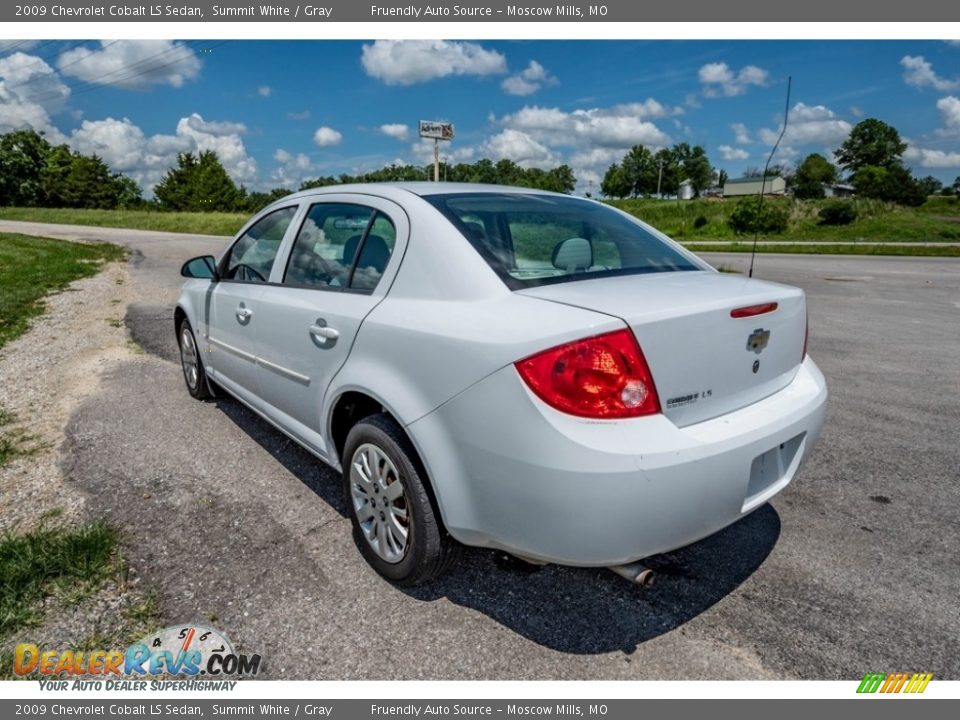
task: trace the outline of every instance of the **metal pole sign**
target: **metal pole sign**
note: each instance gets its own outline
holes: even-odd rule
[[[419,136],[422,138],[434,139],[434,181],[439,182],[439,140],[449,141],[453,139],[454,135],[454,127],[451,123],[421,120],[419,123]]]

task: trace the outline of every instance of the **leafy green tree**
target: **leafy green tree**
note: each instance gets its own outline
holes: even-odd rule
[[[668,148],[663,148],[654,155],[654,162],[656,166],[657,176],[655,183],[659,181],[659,192],[663,195],[674,195],[678,192],[681,179],[679,161],[675,152]],[[653,193],[658,192],[656,183],[653,188]]]
[[[0,138],[0,205],[27,206],[32,207],[44,204],[41,175],[51,148],[50,143],[39,133],[33,130],[21,130],[3,134]]]
[[[704,148],[698,145],[691,148],[685,143],[677,144],[677,156],[680,167],[680,173],[684,179],[689,180],[695,196],[699,197],[712,183],[714,172]]]
[[[928,196],[936,194],[943,188],[943,183],[937,178],[929,175],[916,181],[919,190],[923,195]]]
[[[170,169],[153,191],[163,208],[177,210],[200,211],[232,211],[244,206],[244,193],[233,183],[214,151],[202,151],[196,157],[191,153],[178,154],[177,167]]]
[[[890,169],[901,165],[902,154],[906,149],[906,145],[895,128],[877,119],[869,118],[858,123],[836,153],[837,160],[848,172],[855,173],[863,167],[874,167]]]
[[[722,188],[726,183],[728,181],[729,177],[728,173],[724,170],[720,169],[716,176],[716,182],[717,186]]]
[[[918,185],[907,169],[900,165],[895,165],[891,167],[865,166],[860,168],[853,174],[851,181],[858,195],[865,197],[912,206],[920,206],[926,199],[926,195]]]
[[[838,177],[837,168],[822,155],[814,153],[807,156],[798,167],[793,178],[794,196],[801,199],[823,198],[825,196],[824,185],[835,183]]]
[[[623,168],[620,164],[614,163],[607,170],[601,182],[600,187],[601,193],[606,197],[621,199],[632,193],[632,184],[624,172]]]
[[[633,146],[624,157],[621,164],[625,176],[630,184],[630,192],[634,198],[640,195],[650,195],[656,192],[657,175],[658,171],[653,155],[650,150],[639,144]]]

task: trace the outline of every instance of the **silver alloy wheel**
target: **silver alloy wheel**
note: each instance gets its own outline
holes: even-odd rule
[[[404,487],[397,468],[383,450],[371,443],[364,443],[357,448],[351,460],[350,471],[350,484],[353,507],[365,539],[377,555],[388,563],[399,563],[403,558],[407,549],[410,527],[409,508]]]
[[[193,335],[188,326],[184,323],[181,329],[180,338],[180,351],[182,367],[186,382],[192,391],[196,391],[199,380],[199,363],[197,350]]]

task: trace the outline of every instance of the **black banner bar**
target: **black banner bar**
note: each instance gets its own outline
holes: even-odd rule
[[[266,2],[244,4],[242,0],[178,0],[160,3],[116,2],[93,0],[26,0],[0,4],[0,22],[258,22],[579,22],[785,22],[808,21],[839,22],[960,22],[960,3],[945,3],[938,0],[915,0],[909,3],[878,0],[866,4],[849,0],[807,0],[802,3],[776,3],[759,0],[737,0],[721,3],[704,0],[686,0],[681,3],[645,2],[638,0],[605,0],[593,2],[552,3],[535,0],[513,2],[474,0],[463,2],[405,2],[401,0],[318,0],[314,3],[297,0],[270,0]]]

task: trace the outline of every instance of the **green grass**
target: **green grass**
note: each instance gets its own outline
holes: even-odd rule
[[[844,200],[853,204],[857,211],[857,220],[849,225],[829,226],[819,224],[819,209],[825,204],[836,200],[797,201],[786,198],[766,198],[764,202],[777,204],[788,208],[790,222],[787,231],[779,235],[767,235],[760,239],[780,240],[846,242],[956,242],[960,241],[960,205],[955,197],[935,197],[919,208],[910,208],[868,199]],[[680,201],[672,200],[628,199],[609,203],[646,221],[677,240],[744,240],[745,236],[737,236],[726,222],[736,205],[737,199]],[[694,228],[694,222],[701,216],[707,221],[701,228]]]
[[[760,242],[757,246],[757,253],[818,254],[859,255],[919,256],[934,257],[960,257],[960,246],[910,245],[893,245],[879,243],[837,244],[828,245],[811,242],[802,242],[779,244],[772,244]],[[722,245],[715,245],[692,242],[685,242],[684,246],[693,252],[702,253],[717,253],[736,252],[749,253],[752,249],[752,242],[745,241]]]
[[[251,215],[247,213],[199,212],[168,212],[145,210],[109,210],[54,208],[26,208],[0,207],[0,219],[47,223],[69,224],[175,232],[229,236],[235,235]]]
[[[31,455],[47,447],[37,442],[35,437],[11,426],[16,423],[17,417],[0,405],[0,468],[17,456]]]
[[[125,255],[123,248],[110,244],[82,244],[59,240],[15,234],[0,233],[0,347],[28,330],[30,320],[43,312],[42,298],[46,295],[63,289],[72,281],[97,274],[105,262],[122,259]]]
[[[97,521],[72,529],[50,528],[42,525],[38,529],[22,534],[8,533],[0,538],[0,638],[40,620],[43,599],[51,595],[58,595],[74,602],[96,589],[115,569],[116,531],[104,522]]]

